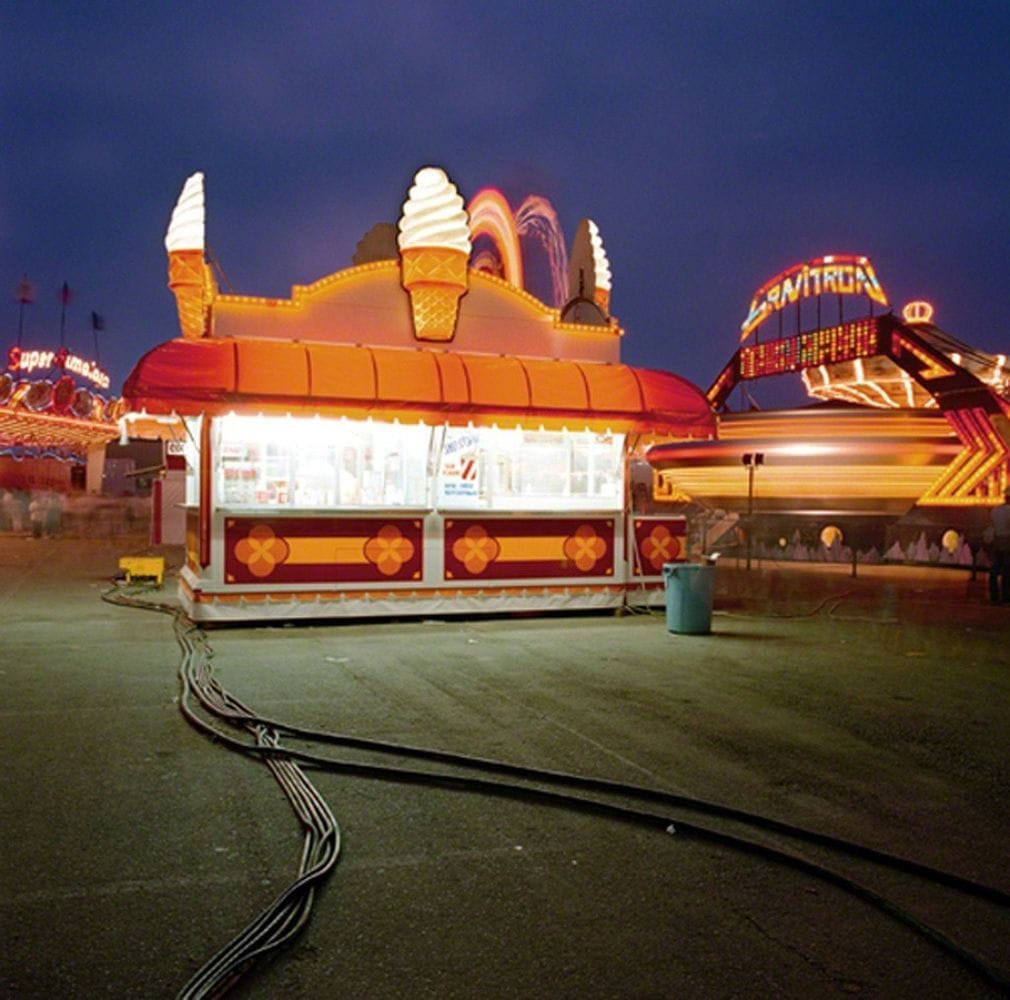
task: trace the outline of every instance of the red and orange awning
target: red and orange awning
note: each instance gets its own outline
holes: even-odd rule
[[[124,397],[131,410],[160,414],[217,414],[244,411],[394,416],[443,422],[510,420],[523,424],[609,426],[614,430],[708,437],[714,433],[714,418],[702,392],[689,382],[671,373],[622,365],[405,349],[248,339],[175,340],[158,346],[140,359],[124,386]]]

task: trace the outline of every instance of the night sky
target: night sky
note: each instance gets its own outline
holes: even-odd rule
[[[106,318],[99,354],[117,389],[143,352],[179,334],[174,302],[166,286],[165,227],[184,180],[195,169],[206,172],[208,244],[236,292],[278,296],[349,265],[358,239],[377,221],[395,222],[414,171],[428,163],[444,166],[466,199],[482,187],[497,186],[516,204],[532,192],[553,202],[569,244],[581,217],[599,225],[615,276],[611,309],[625,327],[624,362],[675,371],[706,388],[738,345],[738,331],[755,288],[789,264],[832,252],[867,253],[895,309],[914,297],[933,301],[939,326],[976,347],[1010,354],[1010,4],[1005,0],[942,2],[757,3],[410,3],[75,4],[9,0],[0,7],[4,138],[0,166],[0,276],[8,289],[0,316],[6,345],[17,339],[19,281],[26,272],[37,290],[25,320],[24,346],[59,344],[62,282],[75,292],[67,316],[67,345],[92,356],[91,310]]]

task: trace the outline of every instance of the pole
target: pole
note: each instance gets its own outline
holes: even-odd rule
[[[61,312],[60,335],[60,345],[62,349],[65,345],[65,332],[66,314],[67,306],[70,300],[71,293],[67,282],[64,282],[61,291]]]
[[[746,569],[749,573],[751,569],[753,527],[753,490],[755,466],[749,462],[747,466],[748,474],[748,506],[747,523],[746,546]]]
[[[91,322],[93,335],[95,355],[95,363],[100,363],[98,334],[100,330],[104,330],[104,318],[92,310],[91,317]]]
[[[753,520],[754,476],[757,467],[764,463],[764,454],[760,452],[751,453],[750,452],[742,454],[742,463],[747,468],[748,476],[747,510],[746,529],[746,569],[750,571],[752,558]]]
[[[20,282],[18,290],[18,300],[20,304],[17,344],[19,348],[22,346],[23,324],[24,318],[25,306],[34,300],[34,295],[32,287],[28,279],[27,273],[25,274]]]

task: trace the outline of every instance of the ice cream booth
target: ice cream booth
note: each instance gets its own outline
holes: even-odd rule
[[[199,173],[187,180],[166,234],[170,286],[177,300],[182,335],[142,356],[123,388],[131,420],[171,427],[185,459],[186,558],[179,581],[181,602],[197,622],[607,608],[662,601],[662,564],[685,558],[683,518],[633,510],[629,467],[654,442],[714,435],[713,417],[701,390],[674,374],[620,364],[621,327],[609,314],[610,268],[597,227],[584,219],[571,248],[561,307],[550,306],[525,290],[514,214],[498,191],[484,189],[467,206],[443,171],[424,167],[415,177],[397,226],[379,223],[359,242],[353,265],[277,299],[222,293],[204,253],[204,179]]]

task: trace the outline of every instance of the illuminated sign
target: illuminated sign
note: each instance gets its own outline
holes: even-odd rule
[[[739,378],[750,379],[799,371],[807,368],[873,356],[879,353],[877,321],[871,318],[744,347],[739,350]]]
[[[97,364],[70,353],[64,346],[57,351],[37,350],[25,350],[18,346],[12,346],[8,353],[8,370],[28,375],[35,371],[57,368],[64,372],[76,375],[103,389],[109,388],[110,378]]]
[[[741,326],[741,340],[745,340],[770,315],[803,298],[825,294],[864,295],[885,307],[889,304],[868,257],[851,255],[831,255],[795,265],[766,282],[755,294],[747,317]]]
[[[939,357],[930,354],[895,331],[892,337],[893,352],[895,357],[900,357],[902,350],[906,351],[921,363],[921,367],[916,374],[919,379],[930,380],[949,376],[953,374],[953,369],[943,364]],[[951,360],[958,364],[960,359],[955,354]]]
[[[907,303],[903,308],[902,315],[906,323],[911,324],[922,324],[931,323],[934,312],[933,306],[929,302],[918,300]]]

